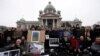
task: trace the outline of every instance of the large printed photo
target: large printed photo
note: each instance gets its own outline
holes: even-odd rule
[[[40,31],[32,31],[31,42],[39,42],[40,36]]]

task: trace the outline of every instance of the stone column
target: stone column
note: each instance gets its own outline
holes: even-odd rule
[[[27,25],[27,29],[29,29],[28,23]]]
[[[46,20],[46,24],[45,24],[47,27],[47,18]]]
[[[24,29],[24,24],[21,24],[21,29]]]
[[[22,28],[22,23],[20,26],[21,30]]]
[[[21,28],[21,24],[17,24],[17,28]]]
[[[58,22],[58,18],[57,21],[57,28],[59,27],[58,24],[59,26]]]
[[[56,27],[55,24],[55,18],[54,21],[54,29]]]
[[[60,20],[58,18],[57,20],[57,28],[59,28],[61,24]]]
[[[55,28],[55,22],[53,18],[53,28]]]
[[[43,20],[41,18],[41,24],[43,27]]]
[[[57,19],[55,19],[55,28],[57,28]]]

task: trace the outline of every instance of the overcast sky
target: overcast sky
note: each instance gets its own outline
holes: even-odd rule
[[[12,26],[16,27],[16,23],[18,19],[19,20],[23,17],[25,20],[30,21],[37,20],[35,21],[39,20],[37,19],[39,15],[39,10],[44,10],[44,9],[48,3],[50,1],[51,1],[52,5],[57,9],[55,10],[60,10],[61,12],[62,19],[63,21],[65,20],[69,20],[71,21],[75,19],[76,18],[80,19],[83,23],[81,24],[84,25],[91,25],[99,21],[100,21],[100,0],[4,0],[0,0],[0,25],[9,26],[11,27]]]

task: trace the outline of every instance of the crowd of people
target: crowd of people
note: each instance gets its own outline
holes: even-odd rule
[[[51,31],[49,30],[47,31],[47,35],[48,33],[50,37],[53,38],[59,38],[59,42],[60,44],[59,49],[62,49],[60,50],[55,49],[58,53],[59,51],[58,55],[63,51],[65,50],[65,53],[63,54],[72,54],[74,56],[83,56],[81,55],[85,56],[83,55],[87,56],[85,55],[92,56],[100,56],[100,26],[99,25],[95,25],[93,28],[89,28],[87,29],[84,27],[80,27],[78,26],[69,28],[65,29],[67,28],[63,29],[56,29]],[[61,55],[63,55],[62,53]],[[52,56],[54,56],[53,54]]]
[[[100,25],[97,25],[93,26],[93,28],[86,29],[85,27],[79,27],[78,25],[75,27],[70,27],[60,28],[52,29],[41,27],[35,26],[37,27],[33,27],[29,30],[33,30],[33,31],[37,30],[41,31],[39,30],[43,30],[47,31],[45,33],[45,35],[49,35],[50,38],[59,38],[59,47],[54,50],[58,50],[57,54],[58,53],[59,55],[58,56],[64,56],[66,54],[71,54],[75,56],[89,55],[90,56],[100,56]],[[5,30],[0,30],[0,51],[10,50],[15,49],[20,49],[21,51],[21,56],[23,53],[23,56],[25,56],[27,52],[24,51],[27,51],[27,37],[28,31],[27,29],[13,28],[9,28]],[[57,56],[55,55],[53,54],[47,51],[49,51],[50,48],[48,44],[49,44],[46,40],[44,44],[45,46],[45,52],[48,52],[50,54],[52,55],[50,56]],[[64,50],[65,52],[65,53],[61,55],[60,52],[61,54]]]
[[[10,50],[19,49],[20,49],[22,55],[22,52],[26,51],[26,46],[27,40],[26,42],[27,38],[27,30],[26,29],[22,30],[18,28],[6,28],[8,29],[4,29],[0,30],[0,50],[1,52]]]

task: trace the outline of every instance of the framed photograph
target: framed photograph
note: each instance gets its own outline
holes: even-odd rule
[[[58,47],[59,45],[59,38],[49,38],[49,46],[52,47]]]
[[[46,39],[49,39],[49,35],[45,35]]]
[[[4,56],[9,56],[9,53],[8,52],[4,52],[3,55]]]
[[[40,31],[32,31],[31,42],[39,42],[40,36]]]
[[[9,51],[9,56],[20,56],[20,50],[18,48],[17,50],[13,50]]]
[[[5,51],[7,52],[3,51],[5,52],[0,52],[0,56],[9,56],[9,52]]]
[[[44,43],[32,43],[34,42],[30,43],[30,48],[29,46],[30,50],[28,50],[32,53],[37,52],[35,51],[39,51],[40,55],[42,53],[44,53]]]
[[[1,52],[0,51],[0,56],[20,56],[20,50],[18,49],[14,50],[12,50]]]

